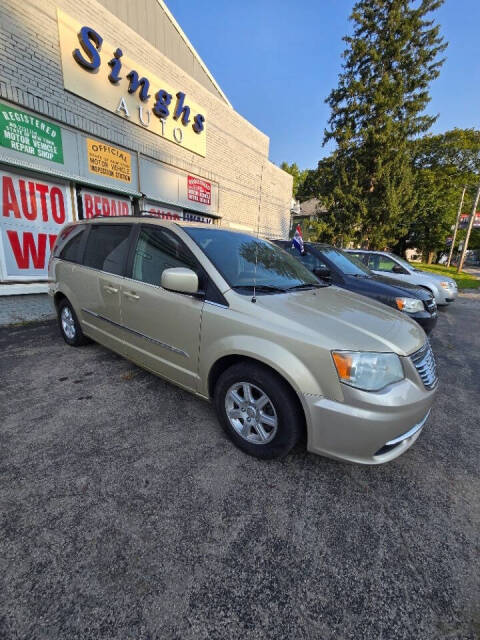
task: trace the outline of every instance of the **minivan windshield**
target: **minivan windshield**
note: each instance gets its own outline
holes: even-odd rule
[[[364,277],[373,275],[371,271],[361,263],[361,261],[351,255],[346,254],[341,250],[331,247],[317,246],[317,251],[328,260],[330,260],[343,274]]]
[[[312,273],[297,260],[282,249],[268,241],[243,233],[213,228],[183,227],[184,231],[191,237],[207,256],[230,286],[240,292],[250,290],[255,286],[260,293],[277,293],[292,289],[298,289],[324,286]]]

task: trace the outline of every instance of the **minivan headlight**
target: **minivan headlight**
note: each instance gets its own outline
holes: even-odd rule
[[[397,307],[400,310],[409,313],[413,313],[419,311],[424,311],[424,306],[422,300],[415,298],[401,297],[395,299]]]
[[[348,351],[333,351],[332,354],[334,362],[340,381],[353,387],[368,391],[377,391],[392,383],[402,380],[404,376],[403,368],[399,357],[393,353],[356,352]]]

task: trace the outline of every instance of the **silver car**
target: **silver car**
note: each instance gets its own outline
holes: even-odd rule
[[[451,278],[442,275],[424,271],[416,268],[405,260],[391,253],[387,252],[353,249],[347,251],[359,259],[375,273],[384,276],[389,277],[400,282],[405,282],[414,285],[420,286],[430,291],[434,297],[438,306],[447,305],[451,303],[457,298],[458,290],[456,282]]]

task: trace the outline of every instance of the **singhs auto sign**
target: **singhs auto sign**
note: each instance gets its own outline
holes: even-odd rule
[[[30,178],[0,171],[0,272],[5,280],[47,280],[48,260],[57,235],[65,223],[72,220],[71,200],[68,187],[62,184],[35,178]]]
[[[206,111],[189,98],[182,86],[172,87],[127,56],[127,48],[122,42],[110,43],[105,40],[100,29],[91,24],[80,24],[58,9],[58,23],[64,83],[66,89],[126,119],[202,156],[206,156]]]

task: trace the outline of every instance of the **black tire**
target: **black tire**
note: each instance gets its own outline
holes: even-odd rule
[[[84,335],[77,317],[68,299],[64,298],[58,305],[57,310],[57,314],[60,331],[65,342],[70,346],[77,347],[88,344],[91,341]],[[63,314],[70,314],[72,320],[71,327],[73,334],[67,335],[66,330],[62,321]]]
[[[236,446],[248,454],[263,459],[280,458],[286,456],[299,440],[304,430],[304,419],[301,409],[292,389],[279,375],[262,365],[249,362],[244,362],[234,365],[222,373],[216,384],[214,392],[214,403],[220,423]],[[266,396],[269,401],[260,412],[254,403],[246,401],[242,402],[243,409],[235,401],[231,404],[232,395],[230,391],[237,392],[235,385],[239,386],[238,398],[245,399],[243,383],[249,384],[253,400],[257,402]],[[230,405],[230,411],[240,415],[235,419],[238,429],[251,430],[242,436],[232,424],[228,416],[226,403]],[[276,422],[276,426],[261,423],[265,417]],[[262,431],[270,439],[260,443]],[[252,425],[247,425],[247,415],[251,416]],[[246,438],[257,439],[257,443]],[[245,412],[242,416],[239,411]],[[238,405],[238,411],[234,406]],[[255,412],[255,416],[250,415]]]

